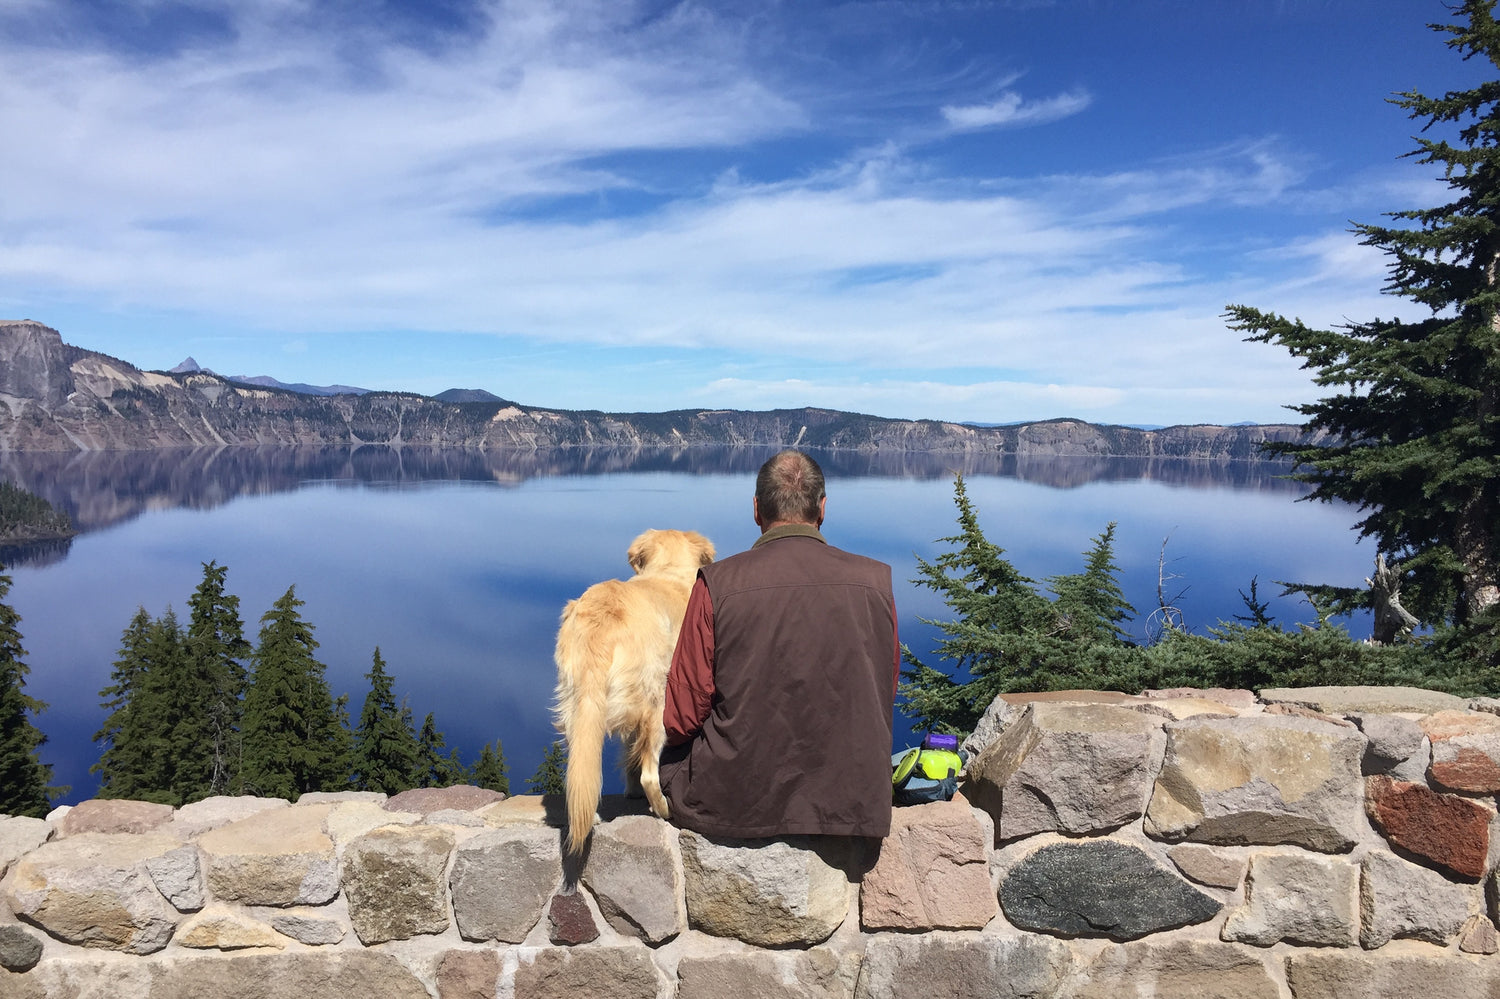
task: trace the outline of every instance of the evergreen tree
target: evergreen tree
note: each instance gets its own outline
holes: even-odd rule
[[[445,755],[443,751],[447,748],[443,733],[436,728],[434,716],[430,711],[424,718],[417,740],[416,767],[412,774],[412,787],[446,787],[463,781],[468,775],[456,756],[456,752]]]
[[[318,646],[311,625],[302,619],[298,609],[304,605],[291,586],[262,618],[259,640],[252,657],[253,672],[245,695],[243,717],[244,756],[240,780],[245,793],[294,799],[308,791],[339,789],[346,782],[347,757],[341,752],[338,714],[324,676],[325,668],[313,655]]]
[[[471,782],[477,786],[509,794],[508,768],[500,740],[493,742],[493,749],[490,744],[484,745],[471,773]]]
[[[104,748],[92,771],[101,775],[98,796],[178,804],[171,789],[175,767],[176,740],[173,735],[182,709],[171,687],[184,671],[185,650],[182,632],[170,610],[158,621],[140,607],[123,634],[118,658],[113,665],[112,684],[101,691],[102,707],[111,712],[95,738]]]
[[[247,675],[244,663],[251,653],[251,647],[244,637],[238,597],[224,592],[226,567],[212,561],[203,564],[203,578],[189,600],[190,616],[187,634],[189,653],[195,662],[195,668],[206,676],[210,689],[206,706],[209,735],[210,774],[203,792],[187,799],[226,793],[238,761],[240,711]]]
[[[1114,524],[1108,526],[1085,555],[1085,571],[1048,580],[1056,599],[1049,600],[1004,557],[1004,550],[985,537],[961,476],[954,479],[960,534],[940,540],[953,547],[932,562],[919,558],[917,584],[938,592],[957,618],[947,621],[929,621],[945,634],[938,644],[939,657],[953,663],[952,673],[927,665],[905,647],[902,693],[907,698],[906,712],[927,727],[968,732],[998,693],[1087,687],[1126,688],[1140,684],[1136,658],[1120,625],[1134,614],[1119,587],[1113,553]]]
[[[31,720],[47,706],[24,692],[28,673],[19,625],[20,616],[11,606],[0,602],[0,814],[44,818],[48,811],[50,797],[67,789],[49,787],[52,767],[39,761],[39,749],[47,739]],[[11,578],[0,574],[0,601],[7,595],[11,586]]]
[[[562,742],[559,740],[552,743],[536,771],[526,780],[532,794],[559,795],[565,793],[566,768],[566,755]]]
[[[385,664],[378,647],[374,651],[371,670],[365,675],[371,685],[364,702],[354,740],[352,769],[354,786],[361,790],[378,791],[393,795],[409,788],[418,757],[418,747],[414,735],[395,702],[392,677],[385,671]]]
[[[159,747],[151,764],[151,785],[146,790],[148,798],[177,806],[210,795],[214,764],[214,752],[211,709],[218,686],[209,662],[194,658],[186,635],[171,608],[152,627],[150,649],[141,696],[146,697],[150,709],[139,716],[154,728],[153,741]]]
[[[1242,305],[1229,307],[1230,326],[1254,340],[1282,345],[1316,372],[1316,384],[1338,390],[1314,403],[1293,407],[1305,416],[1313,442],[1276,445],[1271,449],[1296,459],[1299,478],[1314,484],[1313,499],[1350,501],[1365,514],[1358,527],[1407,578],[1403,601],[1425,623],[1474,621],[1500,604],[1500,249],[1500,79],[1433,98],[1410,90],[1391,99],[1427,130],[1458,124],[1457,143],[1420,136],[1412,154],[1420,163],[1440,166],[1453,199],[1436,207],[1391,213],[1397,226],[1357,225],[1354,231],[1391,256],[1389,292],[1412,300],[1429,314],[1412,322],[1378,319],[1323,331]],[[1458,10],[1465,23],[1431,26],[1452,36],[1447,43],[1466,60],[1477,56],[1500,68],[1500,28],[1493,19],[1495,0],[1466,0]]]

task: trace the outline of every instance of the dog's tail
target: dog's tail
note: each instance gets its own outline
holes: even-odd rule
[[[575,856],[581,853],[591,831],[602,789],[602,759],[606,725],[605,690],[584,690],[578,692],[573,708],[570,730],[567,737],[566,798],[568,817],[567,851]]]

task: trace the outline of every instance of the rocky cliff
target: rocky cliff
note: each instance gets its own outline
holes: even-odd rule
[[[356,445],[369,443],[446,448],[671,448],[713,446],[796,446],[869,452],[930,452],[1038,456],[1108,456],[1240,459],[1256,457],[1262,441],[1298,439],[1303,431],[1291,425],[1174,427],[1150,431],[1063,419],[1015,426],[984,428],[937,421],[896,420],[815,408],[765,411],[699,410],[625,414],[541,409],[502,400],[453,404],[411,393],[387,392],[320,397],[240,383],[204,371],[146,372],[116,358],[66,345],[57,330],[30,320],[0,322],[0,451],[101,451],[225,445]]]

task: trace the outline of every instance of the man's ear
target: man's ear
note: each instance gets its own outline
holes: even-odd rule
[[[827,498],[825,494],[819,501],[819,512],[817,525],[819,528],[825,519]]]
[[[752,497],[753,517],[755,524],[759,527],[763,527],[763,525],[758,503],[758,497]]]

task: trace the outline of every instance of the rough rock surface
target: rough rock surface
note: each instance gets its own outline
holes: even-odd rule
[[[180,807],[175,813],[172,820],[172,831],[185,840],[194,839],[209,831],[266,811],[290,807],[290,802],[280,798],[264,798],[253,796],[214,796]]]
[[[684,957],[678,965],[676,999],[729,999],[733,997],[753,997],[757,999],[853,999],[861,962],[858,953],[840,954],[825,948],[796,952],[746,951]]]
[[[27,817],[0,815],[0,878],[3,878],[10,865],[22,856],[45,843],[52,833],[52,826],[45,820]]]
[[[1104,949],[1082,972],[1083,985],[1068,999],[1247,999],[1280,999],[1280,992],[1263,955],[1245,947],[1212,941],[1194,940],[1159,944],[1144,940]]]
[[[995,818],[998,839],[1005,841],[1048,831],[1083,834],[1117,828],[1142,815],[1150,789],[1152,769],[1162,744],[1161,720],[1129,708],[1104,704],[1062,704],[1040,701],[1029,704],[977,758],[968,761],[964,795]]]
[[[1018,927],[1065,936],[1107,937],[1119,941],[1131,940],[1157,932],[1206,921],[1221,911],[1223,904],[1158,864],[1139,847],[1119,841],[1101,839],[1051,843],[1020,859],[1003,877],[998,898],[1007,919]]]
[[[1361,861],[1360,890],[1360,944],[1367,949],[1379,948],[1395,937],[1412,938],[1446,946],[1460,930],[1469,913],[1468,894],[1463,887],[1452,883],[1438,873],[1408,862],[1388,852],[1376,850],[1367,854]]]
[[[133,954],[149,954],[166,947],[177,925],[177,914],[156,889],[147,870],[146,862],[181,847],[175,837],[159,833],[137,834],[85,833],[46,843],[16,863],[8,881],[6,899],[15,914],[36,924],[58,939],[83,946],[124,951]]]
[[[335,804],[324,823],[324,831],[333,841],[340,854],[351,842],[368,833],[385,826],[396,825],[411,825],[421,821],[422,815],[411,812],[394,812],[386,810],[381,803],[367,801],[353,801]]]
[[[1492,955],[1500,951],[1500,937],[1493,922],[1486,916],[1476,913],[1466,921],[1460,933],[1460,950],[1465,953]]]
[[[982,928],[999,913],[996,898],[989,881],[987,833],[966,801],[960,799],[894,809],[890,835],[881,842],[878,860],[865,875],[860,886],[860,920],[864,928],[915,930]]]
[[[205,905],[204,882],[197,848],[189,843],[178,848],[145,860],[146,868],[158,890],[180,912],[195,912]]]
[[[1168,857],[1186,877],[1201,884],[1227,889],[1238,889],[1246,870],[1247,862],[1246,857],[1205,845],[1183,843],[1172,847],[1168,852]]]
[[[1500,716],[1462,711],[1443,711],[1423,718],[1419,724],[1431,740],[1432,754],[1429,773],[1432,783],[1441,787],[1474,794],[1492,794],[1500,790]]]
[[[69,963],[45,959],[27,975],[36,991],[20,998],[75,999],[202,999],[206,997],[231,997],[241,999],[431,999],[423,983],[392,955],[371,950],[328,950],[266,954],[202,955],[147,961],[101,961],[94,963]]]
[[[470,785],[456,785],[444,788],[417,788],[402,792],[388,799],[383,807],[392,812],[412,812],[424,815],[441,810],[454,809],[466,811],[475,811],[507,798],[503,793]]]
[[[1016,999],[1055,996],[1072,963],[1068,947],[1059,940],[1035,936],[1004,936],[966,932],[937,932],[923,935],[881,934],[869,939],[856,994],[859,999],[908,999],[926,996]]]
[[[669,989],[664,975],[654,964],[649,951],[642,945],[630,947],[597,947],[550,949],[529,953],[521,951],[514,975],[514,995],[519,999],[575,999],[591,996],[607,996],[613,999],[655,999]]]
[[[1342,852],[1350,848],[1363,832],[1361,761],[1366,740],[1357,730],[1292,716],[1193,719],[1168,725],[1166,757],[1146,814],[1145,832],[1157,838],[1237,845],[1296,845],[1325,852]]]
[[[1445,710],[1462,710],[1465,706],[1465,700],[1452,694],[1420,688],[1399,686],[1325,686],[1294,688],[1267,688],[1260,691],[1260,700],[1268,704],[1292,704],[1335,715],[1347,715],[1357,713],[1376,713],[1387,714],[1404,713],[1427,714]]]
[[[304,944],[312,946],[336,945],[346,936],[345,926],[336,920],[299,912],[280,911],[271,913],[269,917],[270,924],[278,933]]]
[[[342,860],[342,884],[348,901],[350,920],[360,941],[367,946],[418,935],[442,933],[450,925],[446,875],[449,857],[456,843],[452,833],[443,828],[424,826],[386,826],[370,832],[351,842]]]
[[[487,949],[483,950],[451,950],[443,955],[438,965],[436,979],[438,999],[495,999],[500,971],[500,960],[498,951]]]
[[[449,881],[455,918],[462,938],[473,941],[499,940],[519,944],[542,917],[544,906],[563,876],[558,833],[549,829],[522,825],[482,832],[465,841],[457,849]]]
[[[1486,874],[1491,824],[1494,812],[1471,800],[1454,795],[1440,793],[1418,784],[1396,781],[1384,776],[1368,777],[1366,807],[1373,825],[1394,845],[1442,869],[1476,881]]]
[[[1347,947],[1355,944],[1356,922],[1356,894],[1360,869],[1343,859],[1286,853],[1258,853],[1251,857],[1246,879],[1246,903],[1231,911],[1222,932],[1223,940],[1267,946],[1284,941],[1310,946]]]
[[[339,880],[333,841],[321,830],[332,805],[310,805],[265,811],[204,834],[197,842],[205,861],[210,893],[219,900],[271,906],[316,905],[327,903],[339,893]]]
[[[1313,950],[1291,953],[1286,960],[1287,979],[1294,999],[1353,999],[1357,997],[1387,997],[1405,999],[1469,999],[1500,994],[1500,967],[1493,961],[1454,960],[1437,954],[1419,944],[1395,944],[1373,952]]]
[[[1362,764],[1363,772],[1368,775],[1389,773],[1421,754],[1424,749],[1424,733],[1420,725],[1413,719],[1391,714],[1356,713],[1350,716],[1368,740]]]
[[[687,911],[691,927],[716,936],[731,937],[760,946],[812,945],[823,942],[842,924],[849,910],[848,883],[844,868],[850,844],[838,838],[799,837],[743,840],[714,839],[684,830],[680,837],[683,861]]]
[[[264,947],[282,949],[287,942],[270,926],[249,916],[241,910],[219,905],[215,905],[183,922],[175,941],[182,946],[198,949],[216,949],[225,951]]]
[[[0,967],[12,972],[21,973],[30,970],[40,959],[44,950],[42,940],[18,925],[14,924],[0,924]]]
[[[682,933],[687,924],[681,857],[676,831],[664,822],[648,816],[626,815],[596,826],[591,840],[589,858],[581,879],[597,901],[601,915],[617,932],[642,939],[655,946]]]
[[[80,803],[72,808],[60,824],[59,835],[68,836],[90,833],[144,833],[158,829],[173,820],[174,810],[171,805],[121,799],[94,799]]]
[[[590,942],[598,938],[599,931],[586,900],[580,892],[568,894],[559,893],[553,897],[548,907],[549,939],[552,943],[567,946],[574,946]]]

